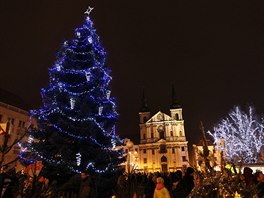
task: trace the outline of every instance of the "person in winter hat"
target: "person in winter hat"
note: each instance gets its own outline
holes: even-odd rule
[[[154,195],[153,198],[170,198],[170,196],[169,192],[165,186],[164,185],[164,179],[162,177],[158,177],[156,181],[157,182],[156,187],[154,191]]]

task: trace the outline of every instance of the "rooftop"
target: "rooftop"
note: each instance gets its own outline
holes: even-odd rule
[[[0,102],[2,102],[13,106],[21,109],[24,110],[28,111],[29,109],[29,105],[20,97],[19,96],[8,91],[0,88]]]

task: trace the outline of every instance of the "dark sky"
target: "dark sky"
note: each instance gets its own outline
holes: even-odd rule
[[[182,106],[187,138],[191,143],[197,142],[200,136],[198,125],[200,120],[203,121],[206,130],[210,130],[221,118],[225,117],[230,109],[235,105],[253,105],[259,114],[264,114],[264,92],[263,87],[264,61],[264,0],[255,1],[241,0],[234,1],[230,0],[173,0],[167,1],[145,0],[71,0],[25,0],[0,0],[0,17],[1,23],[0,40],[1,70],[0,87],[19,95],[35,109],[42,105],[40,94],[40,89],[48,85],[48,68],[52,66],[56,59],[56,53],[64,41],[73,38],[73,30],[81,25],[84,20],[84,12],[89,5],[95,7],[91,16],[106,52],[108,65],[112,72],[112,86],[113,94],[118,100],[118,111],[120,115],[118,132],[123,137],[131,137],[136,143],[139,137],[138,118],[143,86],[151,110],[154,115],[159,110],[168,113],[171,102],[171,87],[173,83],[176,90],[176,95]]]

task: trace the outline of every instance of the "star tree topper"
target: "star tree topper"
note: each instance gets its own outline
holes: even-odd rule
[[[89,16],[91,12],[94,8],[93,8],[89,6],[87,10],[86,9],[85,14],[87,14]]]

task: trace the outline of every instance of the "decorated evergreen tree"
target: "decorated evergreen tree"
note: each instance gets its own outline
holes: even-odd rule
[[[32,163],[35,161],[42,161],[43,165],[43,175],[49,177],[62,177],[65,175],[88,171],[95,173],[108,173],[117,170],[122,160],[122,153],[114,147],[121,142],[115,131],[115,127],[117,120],[117,115],[115,101],[111,95],[110,84],[111,79],[110,72],[106,65],[106,55],[89,15],[92,9],[90,8],[84,13],[87,15],[83,25],[79,28],[75,29],[75,38],[69,41],[65,41],[58,55],[54,66],[49,69],[50,80],[49,87],[41,89],[43,103],[43,107],[37,110],[31,111],[32,115],[38,120],[38,128],[30,130],[29,137],[29,141],[20,143],[24,152],[21,152],[21,160],[25,162]]]

